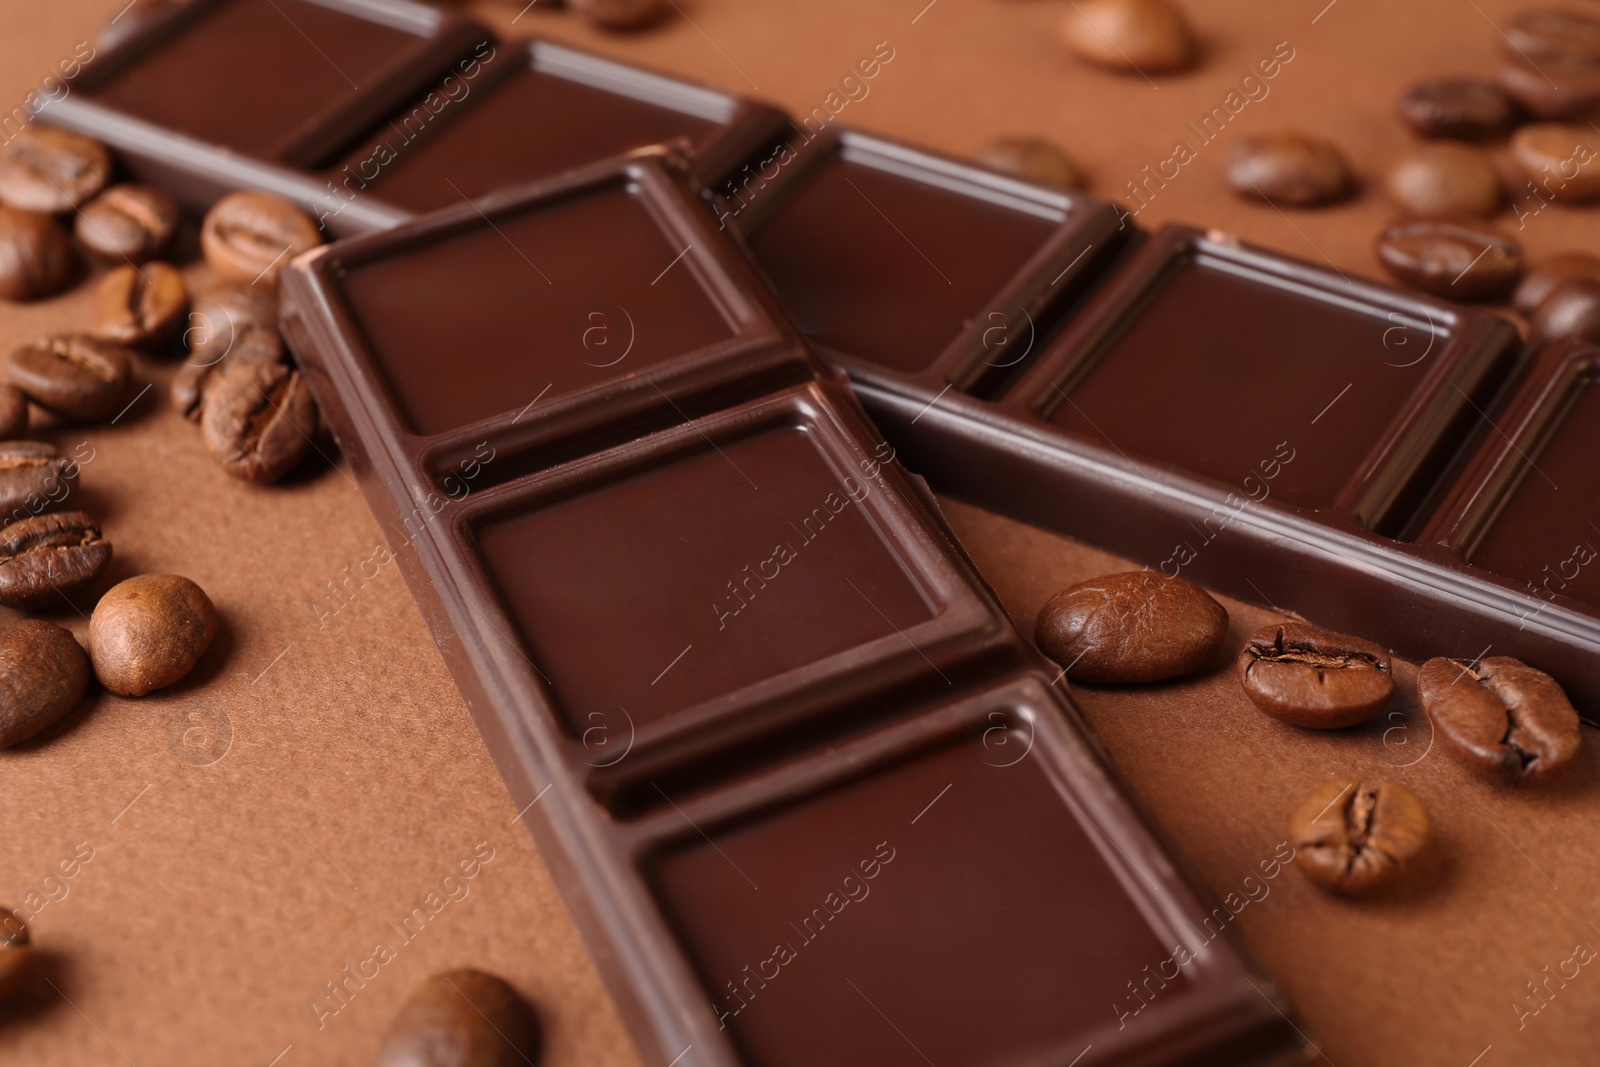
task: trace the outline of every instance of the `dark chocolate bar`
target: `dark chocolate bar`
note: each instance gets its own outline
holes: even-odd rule
[[[1300,1062],[1305,1046],[1274,987],[1248,961],[1225,910],[1196,893],[1114,777],[1078,716],[842,384],[807,349],[746,257],[706,211],[681,155],[659,149],[498,195],[303,256],[284,275],[285,329],[390,540],[445,658],[647,1061],[686,1064],[1136,1064]]]
[[[717,215],[746,232],[750,248],[821,355],[849,370],[866,408],[908,462],[939,489],[1220,589],[1377,640],[1411,657],[1513,655],[1553,673],[1592,715],[1600,714],[1600,610],[1591,596],[1592,478],[1578,468],[1595,432],[1578,411],[1589,397],[1584,356],[1534,375],[1538,399],[1505,399],[1530,357],[1515,327],[1495,315],[1363,281],[1246,245],[1227,235],[1171,226],[1146,237],[1108,206],[1080,193],[1058,193],[1055,228],[1031,228],[1044,192],[1015,193],[985,170],[847,132],[790,149],[760,182],[723,185],[715,199]],[[1541,448],[1564,473],[1561,492],[1522,477]],[[1523,426],[1516,451],[1505,451],[1506,417]]]

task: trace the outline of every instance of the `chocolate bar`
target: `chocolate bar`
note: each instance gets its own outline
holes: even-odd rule
[[[406,0],[194,0],[152,13],[106,45],[65,96],[48,104],[39,117],[86,134],[113,148],[133,178],[167,189],[196,212],[230,191],[248,188],[273,192],[299,203],[335,235],[384,229],[416,214],[645,145],[680,139],[692,146],[702,174],[714,181],[788,126],[781,112],[747,100],[541,41],[501,41],[478,23]]]
[[[820,354],[848,370],[866,408],[908,462],[942,491],[1102,546],[1172,574],[1369,637],[1412,657],[1513,655],[1554,674],[1580,703],[1600,707],[1600,680],[1589,667],[1600,648],[1600,614],[1588,565],[1597,536],[1582,488],[1594,483],[1577,457],[1592,449],[1592,428],[1577,412],[1588,398],[1585,356],[1551,357],[1517,401],[1504,398],[1531,358],[1514,326],[1496,315],[1396,290],[1245,245],[1231,236],[1172,225],[1146,236],[1110,206],[1079,193],[1054,193],[1053,227],[1039,224],[1044,191],[1021,192],[981,169],[848,131],[764,156],[778,164],[717,189],[716,214],[745,233],[751,250]],[[1565,478],[1542,478],[1534,454],[1545,448]],[[1523,426],[1516,450],[1504,449],[1507,416]]]
[[[656,149],[499,194],[301,257],[284,275],[284,327],[395,550],[439,646],[647,1061],[711,1065],[790,1064],[1298,1062],[1306,1047],[1275,988],[1249,963],[1225,908],[1198,895],[1113,776],[1078,715],[949,535],[927,496],[866,421],[838,372],[825,369],[786,319],[748,258],[707,213],[682,154]]]

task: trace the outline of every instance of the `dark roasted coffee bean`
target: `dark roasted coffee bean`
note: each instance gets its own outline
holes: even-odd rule
[[[1535,187],[1558,202],[1581,203],[1600,199],[1600,134],[1588,127],[1550,123],[1539,123],[1522,128],[1512,137],[1511,146],[1517,163]]]
[[[165,263],[152,262],[140,267],[125,265],[108,272],[97,288],[94,309],[95,323],[94,334],[102,339],[124,345],[161,345],[171,340],[185,320],[188,309],[188,291],[182,276],[175,268]]]
[[[601,27],[609,29],[639,29],[658,21],[668,8],[664,0],[568,0],[568,7]]]
[[[25,741],[61,719],[81,702],[90,680],[89,658],[70,632],[55,624],[39,619],[22,619],[0,631],[0,749]]]
[[[1170,0],[1078,0],[1064,16],[1061,26],[1062,38],[1068,49],[1083,61],[1112,70],[1146,74],[1184,69],[1194,62],[1198,51],[1194,35],[1185,16]]]
[[[22,918],[11,909],[0,908],[0,1002],[16,995],[31,977],[34,967],[34,957],[29,930]]]
[[[1429,293],[1463,301],[1503,298],[1513,289],[1522,274],[1523,258],[1519,244],[1490,230],[1442,222],[1413,222],[1387,228],[1380,236],[1375,249],[1384,267],[1402,283]]]
[[[36,441],[0,441],[0,526],[57,508],[69,497],[79,472],[78,465],[68,457],[62,455],[55,445]]]
[[[1389,172],[1387,186],[1390,197],[1412,216],[1425,219],[1486,218],[1496,214],[1504,200],[1504,191],[1499,175],[1489,157],[1481,150],[1467,145],[1447,142],[1421,146],[1399,161]]]
[[[1192,673],[1212,663],[1227,632],[1227,611],[1203,590],[1185,580],[1147,570],[1107,575],[1086,581],[1059,592],[1044,605],[1036,621],[1035,640],[1042,651],[1064,667],[1071,678],[1090,682],[1149,682]]]
[[[56,335],[43,338],[10,351],[3,360],[4,377],[38,405],[63,416],[84,421],[96,421],[116,413],[121,405],[130,376],[130,354],[120,346],[85,335]]]
[[[35,123],[22,129],[0,148],[0,200],[13,207],[34,212],[57,213],[71,211],[83,205],[106,187],[111,174],[111,158],[105,147],[87,137],[58,128]]]
[[[1535,65],[1518,57],[1505,59],[1497,73],[1497,82],[1528,112],[1542,120],[1578,118],[1600,101],[1600,64],[1578,61],[1546,59]]]
[[[281,269],[296,256],[323,243],[322,235],[311,218],[288,200],[272,194],[251,191],[231,194],[218,201],[206,215],[201,232],[202,249],[206,260],[223,278],[248,284],[274,286]]]
[[[522,1067],[539,1061],[540,1030],[536,1016],[525,1000],[507,982],[479,970],[462,969],[435,975],[422,984],[398,1011],[376,1061],[376,1067]]]
[[[123,697],[140,697],[178,681],[189,673],[212,642],[218,628],[218,615],[210,599],[196,583],[182,576],[166,574],[139,575],[114,585],[100,600],[90,620],[89,641],[95,674],[107,690]]]
[[[1242,138],[1233,145],[1227,168],[1229,186],[1242,195],[1289,206],[1313,206],[1336,201],[1348,193],[1353,184],[1351,172],[1343,156],[1335,145],[1325,139],[1293,132],[1279,132]]]
[[[1414,86],[1401,97],[1399,107],[1400,116],[1418,135],[1430,138],[1448,138],[1466,140],[1483,140],[1503,136],[1516,123],[1520,110],[1516,102],[1501,87],[1489,81],[1465,78],[1445,78],[1425,81]]]
[[[59,292],[71,282],[77,270],[69,237],[51,216],[0,205],[0,300],[27,301]]]
[[[1323,729],[1347,727],[1367,720],[1387,704],[1395,691],[1389,656],[1382,648],[1370,642],[1295,622],[1265,626],[1251,634],[1236,663],[1242,688],[1256,706],[1276,718],[1298,726]]]
[[[27,431],[29,420],[27,397],[19,390],[8,384],[0,384],[0,440],[16,438],[21,436]]]
[[[91,251],[109,260],[138,264],[167,255],[174,243],[182,218],[177,202],[163,192],[143,185],[123,184],[110,187],[89,203],[78,214],[75,225],[78,240]]]
[[[1079,189],[1085,185],[1081,169],[1059,146],[1043,138],[1020,136],[1012,136],[995,140],[977,155],[978,162],[995,170],[1026,180],[1063,189]]]
[[[1517,288],[1512,301],[1515,309],[1524,315],[1531,317],[1542,302],[1561,283],[1578,277],[1600,282],[1600,258],[1581,252],[1565,252],[1551,256],[1530,269]]]
[[[274,482],[296,467],[312,449],[311,440],[317,428],[317,408],[302,374],[286,364],[228,363],[215,372],[205,385],[200,424],[205,446],[224,469],[238,477],[257,482]]]
[[[1572,11],[1526,10],[1515,14],[1505,25],[1503,32],[1503,46],[1508,56],[1527,59],[1537,63],[1544,59],[1563,60],[1600,64],[1600,19]]]
[[[1427,842],[1430,828],[1427,813],[1419,799],[1403,786],[1389,782],[1330,781],[1306,798],[1291,816],[1289,831],[1297,865],[1316,883],[1341,894],[1360,895],[1380,891],[1398,883],[1414,865]]]
[[[1580,748],[1579,717],[1563,690],[1550,676],[1510,657],[1490,657],[1474,664],[1440,657],[1424,663],[1417,680],[1423,706],[1434,726],[1467,766],[1488,779],[1511,784],[1547,779],[1575,762]]]
[[[1549,293],[1533,314],[1531,321],[1531,335],[1535,343],[1543,345],[1569,339],[1600,343],[1600,281],[1586,278],[1576,278],[1561,283]]]
[[[111,544],[102,537],[98,525],[84,512],[66,512],[27,517],[0,530],[0,604],[24,611],[59,605],[87,587],[103,572],[112,555]]]

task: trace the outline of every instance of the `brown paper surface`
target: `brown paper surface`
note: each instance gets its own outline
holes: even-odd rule
[[[176,570],[201,582],[222,610],[226,631],[191,682],[136,702],[100,695],[46,739],[0,754],[0,900],[29,910],[53,987],[0,1016],[0,1062],[22,1064],[365,1065],[399,1003],[430,972],[469,964],[501,973],[536,1002],[546,1023],[548,1067],[638,1062],[394,566],[367,568],[381,537],[345,467],[322,464],[285,487],[253,488],[223,476],[164,400],[172,365],[144,359],[137,376],[152,386],[113,427],[48,429],[43,435],[85,456],[82,497],[116,546],[115,575]],[[1479,784],[1430,744],[1408,665],[1393,714],[1364,729],[1314,736],[1256,714],[1225,669],[1192,681],[1135,689],[1077,688],[1076,696],[1140,798],[1217,894],[1255,895],[1237,921],[1265,965],[1293,998],[1331,1064],[1361,1065],[1590,1064],[1600,1060],[1600,972],[1553,979],[1581,943],[1600,946],[1594,734],[1579,767],[1554,789],[1520,794]],[[1371,240],[1392,213],[1376,188],[1386,162],[1410,142],[1393,111],[1399,90],[1420,75],[1491,70],[1510,0],[1240,0],[1190,4],[1205,44],[1200,69],[1154,82],[1081,68],[1058,45],[1054,28],[1072,7],[1054,0],[676,0],[680,13],[652,33],[603,36],[543,3],[478,3],[483,17],[810,112],[883,40],[895,55],[838,121],[960,154],[1004,132],[1054,136],[1087,167],[1096,193],[1116,197],[1194,135],[1185,124],[1214,109],[1282,41],[1294,55],[1212,143],[1152,197],[1139,222],[1190,221],[1357,274],[1377,275]],[[1291,869],[1259,889],[1244,880],[1284,837],[1285,816],[1303,794],[1329,776],[1387,775],[1418,792],[1436,820],[1436,857],[1409,893],[1385,902],[1330,900]],[[1289,214],[1234,199],[1221,181],[1221,154],[1235,135],[1285,127],[1321,132],[1343,146],[1369,190],[1347,206]],[[1125,565],[1115,557],[950,501],[951,521],[1022,627],[1060,585]],[[0,47],[0,100],[8,110],[127,0],[5,0]],[[31,306],[0,306],[0,345],[86,322],[89,289]],[[1600,214],[1549,206],[1519,233],[1532,256],[1597,244]],[[486,841],[494,857],[424,926],[402,943],[390,929]],[[338,1003],[326,994],[383,941],[396,957]],[[1275,615],[1228,600],[1236,638]],[[86,623],[68,609],[52,615],[83,638]]]

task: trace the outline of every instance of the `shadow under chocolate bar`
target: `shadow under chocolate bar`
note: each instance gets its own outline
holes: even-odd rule
[[[284,272],[285,327],[519,809],[533,831],[646,1062],[692,1065],[869,1065],[1301,1063],[1306,1049],[1278,993],[1247,958],[1226,906],[1207,899],[1167,853],[1065,697],[855,402],[841,375],[817,362],[737,243],[718,229],[678,153],[654,149],[311,252]]]
[[[110,146],[133,178],[167,189],[193,210],[203,211],[220,196],[239,189],[269,190],[299,203],[336,236],[382,229],[424,212],[651,144],[681,139],[692,148],[702,175],[715,182],[788,124],[782,113],[764,105],[553,44],[526,40],[500,41],[484,26],[408,0],[191,0],[152,14],[105,46],[63,98],[50,102],[39,118],[86,134]]]
[[[1551,355],[1513,399],[1530,358],[1514,326],[1495,315],[1360,280],[1185,226],[1142,235],[1114,207],[1079,193],[1047,192],[875,137],[844,131],[773,152],[717,190],[716,215],[741,230],[791,315],[824,357],[848,370],[866,408],[909,463],[941,491],[1096,544],[1172,574],[1380,641],[1410,657],[1514,655],[1557,676],[1589,718],[1600,716],[1600,564],[1600,486],[1592,456],[1600,444],[1591,355]]]

